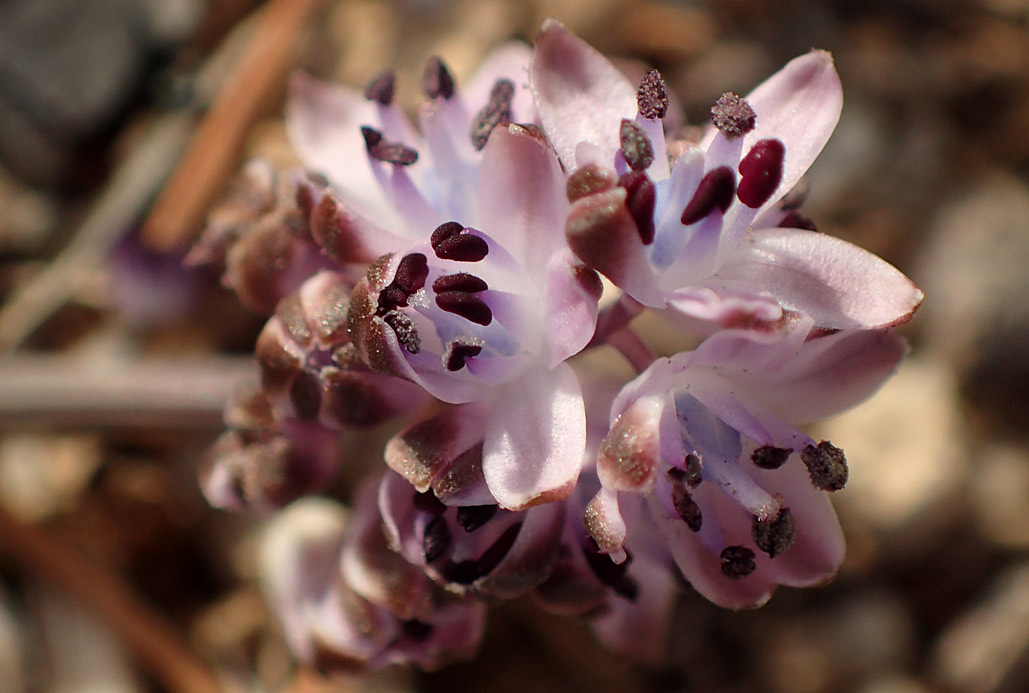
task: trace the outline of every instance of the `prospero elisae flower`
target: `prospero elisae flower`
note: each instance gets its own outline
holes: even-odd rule
[[[424,669],[435,669],[452,661],[469,659],[478,649],[484,628],[485,606],[480,602],[451,595],[433,585],[420,569],[389,548],[382,532],[375,501],[377,484],[373,480],[365,484],[349,516],[341,506],[325,499],[306,499],[293,504],[276,516],[263,537],[260,557],[263,586],[293,651],[300,659],[325,671],[356,671],[379,668],[392,663],[414,663]]]
[[[390,469],[361,486],[349,522],[336,504],[299,502],[274,521],[261,568],[267,591],[293,650],[305,661],[327,667],[362,668],[409,661],[428,668],[473,653],[482,634],[483,603],[522,597],[552,612],[588,619],[601,641],[627,656],[660,662],[678,573],[716,604],[736,608],[761,605],[778,585],[810,586],[831,578],[843,557],[843,537],[826,494],[842,488],[849,473],[843,450],[798,427],[845,409],[870,395],[894,370],[906,347],[889,329],[909,320],[923,296],[897,269],[849,243],[816,232],[800,213],[802,178],[834,129],[843,99],[830,55],[817,50],[794,60],[745,98],[726,93],[712,109],[713,125],[698,143],[665,142],[669,97],[656,70],[634,88],[609,62],[554,21],[546,22],[534,47],[507,46],[492,54],[463,91],[439,58],[425,66],[417,130],[394,103],[395,77],[386,71],[360,92],[297,75],[292,82],[286,127],[307,171],[279,178],[260,164],[251,166],[236,205],[217,216],[193,255],[216,264],[247,305],[271,315],[256,343],[261,390],[229,407],[228,428],[201,473],[204,492],[217,507],[274,510],[302,495],[330,489],[340,464],[338,440],[351,429],[399,418],[380,457]],[[629,320],[647,308],[676,318],[667,324],[704,340],[692,351],[656,358]],[[616,347],[640,375],[629,382],[593,370],[581,352],[606,344]],[[613,281],[616,300],[601,312],[599,271]]]
[[[820,327],[838,329],[883,327],[907,321],[923,296],[904,275],[874,255],[841,240],[806,229],[808,223],[795,211],[801,197],[790,195],[835,128],[842,104],[842,91],[830,54],[817,50],[795,59],[744,98],[726,93],[712,109],[714,124],[698,145],[677,143],[682,152],[671,166],[661,121],[669,101],[660,75],[652,70],[636,89],[600,54],[554,21],[546,23],[536,41],[530,76],[543,126],[569,173],[568,195],[574,201],[567,228],[569,243],[578,256],[647,307],[672,309],[686,317],[726,327],[776,323],[784,309],[809,313]]]
[[[611,427],[598,454],[598,473],[603,487],[586,508],[586,526],[602,550],[620,560],[627,531],[625,516],[636,516],[636,526],[649,525],[663,536],[683,574],[699,592],[719,605],[735,608],[761,605],[778,585],[809,586],[831,578],[843,557],[843,538],[825,493],[842,489],[848,474],[844,453],[827,441],[817,442],[796,426],[834,414],[868,397],[895,368],[906,349],[902,339],[883,331],[850,331],[810,337],[810,318],[793,325],[785,334],[726,330],[708,338],[694,351],[660,359],[624,388],[612,406]]]
[[[392,102],[393,82],[389,73],[374,81],[362,95],[297,79],[289,117],[293,138],[309,166],[320,168],[339,191],[328,191],[312,206],[313,236],[340,262],[377,257],[352,293],[346,328],[357,355],[375,371],[412,382],[442,401],[456,404],[478,402],[484,409],[483,472],[492,494],[501,507],[517,509],[569,493],[575,482],[585,442],[585,417],[578,382],[564,360],[583,348],[593,335],[600,289],[598,277],[571,255],[562,233],[568,209],[564,175],[557,157],[535,124],[515,125],[516,119],[536,117],[526,82],[526,52],[508,48],[486,63],[485,77],[472,81],[470,93],[462,96],[444,65],[436,58],[427,66],[422,86],[430,100],[419,110],[424,140],[416,134]]]

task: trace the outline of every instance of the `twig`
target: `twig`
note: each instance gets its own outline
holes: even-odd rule
[[[292,64],[298,37],[321,0],[269,0],[246,50],[200,125],[187,153],[154,207],[142,230],[142,241],[155,251],[184,249],[199,228],[208,209],[238,164],[248,131],[271,101],[281,90],[287,73]]]
[[[160,117],[112,176],[111,180],[70,242],[48,267],[16,290],[10,299],[0,310],[0,353],[14,350],[51,315],[71,298],[101,263],[115,242],[132,226],[163,182],[169,170],[188,138],[193,119],[188,113],[175,113]]]
[[[213,672],[186,648],[172,623],[146,603],[118,576],[86,558],[77,548],[36,527],[22,523],[0,505],[0,547],[28,571],[65,592],[103,620],[145,669],[168,690],[178,693],[218,693],[221,689]]]
[[[256,381],[256,368],[250,358],[213,358],[190,360],[150,359],[105,365],[94,360],[80,361],[68,356],[17,356],[0,360],[0,427],[56,424],[64,426],[185,428],[216,430],[222,426],[221,412],[234,389],[247,380]]]

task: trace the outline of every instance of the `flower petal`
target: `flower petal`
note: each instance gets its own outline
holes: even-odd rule
[[[544,24],[534,43],[534,51],[530,71],[530,84],[537,101],[542,123],[565,167],[569,171],[575,169],[575,147],[580,142],[589,142],[601,147],[613,157],[619,146],[619,126],[622,118],[632,119],[637,112],[636,90],[616,68],[597,51],[563,27],[559,22],[549,19]]]
[[[299,72],[290,77],[289,96],[286,108],[286,126],[291,144],[307,168],[322,173],[335,185],[346,191],[358,204],[361,212],[374,211],[376,217],[389,212],[390,205],[367,163],[366,145],[361,135],[360,126],[378,123],[375,105],[356,90],[344,86],[325,83]]]
[[[502,508],[520,509],[566,497],[573,489],[583,461],[586,442],[585,410],[578,379],[569,365],[562,363],[552,370],[539,369],[508,385],[500,392],[486,428],[483,455],[483,472],[490,490]]]
[[[921,303],[924,295],[905,275],[888,263],[871,253],[840,239],[815,232],[798,229],[777,228],[754,232],[731,253],[714,277],[714,281],[726,281],[768,290],[787,308],[812,315],[817,326],[833,329],[867,328],[893,326],[907,322]]]
[[[547,324],[547,334],[551,352],[549,366],[553,367],[582,350],[590,341],[595,331],[598,314],[598,302],[604,286],[596,272],[578,263],[568,249],[552,257],[547,266],[547,281],[545,293],[545,312]]]
[[[746,99],[756,113],[755,128],[745,136],[742,145],[743,156],[760,140],[770,138],[780,139],[786,147],[781,183],[762,208],[767,208],[773,205],[798,182],[819,154],[835,128],[842,108],[842,87],[830,53],[818,49],[794,59],[747,95]],[[714,130],[708,132],[702,147],[706,150],[720,133]]]
[[[564,194],[565,182],[558,160],[547,144],[531,131],[518,125],[508,124],[495,128],[485,148],[479,182],[480,227],[505,248],[535,279],[542,279],[549,257],[565,245],[561,230],[569,206]]]

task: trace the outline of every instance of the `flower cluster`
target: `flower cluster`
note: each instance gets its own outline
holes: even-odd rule
[[[657,70],[634,84],[602,56],[555,21],[546,22],[533,46],[511,45],[494,52],[463,90],[438,57],[425,66],[417,130],[394,102],[394,75],[384,72],[362,92],[295,76],[287,112],[288,131],[306,170],[286,175],[254,162],[193,251],[192,261],[214,263],[248,306],[271,314],[256,346],[262,387],[230,405],[227,431],[206,460],[201,484],[217,507],[276,511],[265,546],[264,576],[269,598],[298,657],[323,667],[362,668],[406,660],[430,668],[473,654],[483,630],[486,603],[528,595],[545,610],[587,618],[606,645],[639,659],[660,659],[670,604],[680,577],[715,603],[734,609],[761,605],[779,585],[810,586],[829,580],[843,559],[843,538],[827,496],[845,485],[849,469],[842,449],[810,437],[799,426],[846,409],[872,394],[897,367],[906,346],[890,329],[909,320],[923,296],[900,272],[872,254],[820,232],[802,212],[804,175],[837,124],[843,95],[830,55],[817,50],[795,59],[745,98],[727,92],[713,105],[711,126],[699,141],[684,141],[665,123],[674,104]],[[334,501],[301,497],[331,491],[342,465],[359,465],[340,445],[355,428],[383,423],[395,426],[381,456],[388,467],[363,484],[348,515]],[[668,328],[699,344],[692,351],[656,356],[630,322],[644,310],[661,314]],[[619,383],[580,355],[603,346],[617,350],[639,375]]]

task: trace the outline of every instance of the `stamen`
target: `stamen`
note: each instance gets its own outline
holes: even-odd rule
[[[795,521],[789,508],[783,506],[777,516],[763,520],[755,515],[752,526],[752,538],[759,549],[773,558],[783,553],[793,545],[796,537]]]
[[[782,180],[785,149],[784,145],[779,139],[764,139],[756,143],[741,161],[738,167],[741,178],[737,192],[737,196],[744,205],[756,209],[767,202]]]
[[[753,573],[756,568],[756,564],[753,559],[755,555],[753,551],[743,546],[728,546],[720,553],[721,563],[721,570],[723,574],[732,579],[740,579]]]
[[[492,312],[488,305],[474,294],[458,291],[447,291],[436,294],[435,300],[438,307],[443,310],[460,316],[476,324],[487,326],[492,322]]]
[[[754,464],[761,469],[770,470],[776,470],[783,466],[792,452],[792,450],[787,448],[779,448],[769,445],[758,447],[752,454],[751,458]]]
[[[366,99],[377,102],[383,106],[390,106],[393,100],[395,83],[395,73],[391,70],[387,70],[371,81],[367,86],[364,93]]]
[[[488,286],[486,282],[477,276],[467,273],[462,272],[449,275],[444,275],[437,278],[433,283],[432,288],[434,292],[439,293],[445,291],[462,291],[468,293],[476,293],[487,290]]]
[[[637,94],[637,102],[639,113],[645,118],[652,120],[665,117],[668,109],[669,101],[666,86],[658,70],[652,68],[641,81]]]
[[[412,319],[407,315],[399,310],[392,310],[383,315],[383,321],[392,328],[401,346],[410,354],[417,354],[420,350],[420,338],[416,327]]]
[[[654,157],[654,151],[653,146],[649,138],[641,127],[631,120],[622,119],[619,134],[621,151],[630,168],[634,171],[643,171],[653,163]]]
[[[421,87],[424,93],[431,99],[449,99],[455,94],[455,80],[443,61],[437,55],[428,59],[421,78]]]
[[[367,150],[375,160],[402,166],[407,166],[416,162],[418,158],[418,151],[399,143],[391,143],[385,140],[381,132],[369,126],[362,126],[361,131]]]
[[[460,370],[466,366],[466,360],[477,356],[482,352],[483,343],[479,340],[475,340],[467,338],[462,338],[453,340],[447,343],[442,359],[444,366],[448,371],[455,372]]]
[[[496,514],[500,507],[494,503],[489,505],[471,506],[464,506],[458,507],[456,516],[457,522],[466,532],[472,532],[480,528],[490,521]]]
[[[677,483],[672,483],[672,499],[675,509],[679,516],[693,532],[697,532],[701,531],[703,519],[701,509],[689,493],[685,484]]]
[[[442,239],[437,243],[431,244],[438,258],[463,262],[478,262],[487,256],[489,248],[487,243],[482,237],[464,233],[459,233]]]
[[[502,122],[511,122],[511,106],[515,90],[514,84],[508,79],[500,78],[494,85],[491,91],[487,105],[480,110],[473,120],[470,132],[470,136],[473,146],[477,151],[481,151],[485,146],[494,128]]]
[[[645,173],[638,171],[631,171],[619,178],[619,186],[624,187],[627,192],[626,205],[636,225],[642,241],[644,245],[649,245],[653,242],[655,234],[654,211],[656,203],[656,190],[654,184]]]
[[[614,173],[607,169],[599,167],[595,164],[590,163],[578,169],[570,175],[566,184],[566,195],[569,202],[574,202],[579,199],[615,188],[617,181]]]
[[[442,224],[433,231],[430,238],[430,243],[434,250],[444,240],[460,233],[464,230],[464,226],[458,222],[454,221],[450,221]]]
[[[745,135],[754,129],[756,120],[756,113],[746,100],[735,94],[727,92],[718,99],[711,110],[712,122],[722,133],[726,140],[731,142]]]
[[[414,164],[418,158],[418,152],[414,149],[399,143],[381,143],[375,147],[371,151],[372,156],[379,161],[401,166],[408,166]]]
[[[709,171],[701,180],[690,202],[685,206],[680,221],[687,226],[695,223],[707,217],[718,207],[723,214],[732,203],[736,190],[735,173],[728,167],[722,166]]]
[[[436,516],[441,515],[447,510],[447,506],[442,503],[431,489],[424,492],[415,492],[412,499],[412,502],[416,509]]]
[[[383,136],[381,132],[369,126],[361,126],[361,132],[366,145],[367,150],[370,152],[383,141]]]
[[[400,307],[404,307],[408,306],[408,294],[393,283],[379,292],[377,314],[383,315]]]
[[[691,453],[685,456],[684,460],[685,468],[672,467],[668,470],[667,474],[671,481],[675,483],[685,484],[692,488],[694,488],[700,484],[702,479],[702,471],[700,458],[696,455]]]
[[[808,470],[810,478],[814,486],[824,491],[838,491],[844,487],[849,477],[849,472],[843,450],[826,441],[822,441],[816,446],[808,445],[801,452],[801,457]]]
[[[412,253],[403,257],[398,265],[395,277],[392,283],[409,295],[413,294],[423,287],[428,275],[427,257],[420,253]]]
[[[425,528],[422,540],[422,547],[426,562],[431,563],[444,555],[450,547],[452,542],[452,537],[450,529],[444,517],[440,515],[431,519]]]

